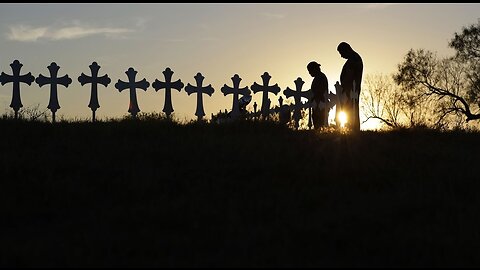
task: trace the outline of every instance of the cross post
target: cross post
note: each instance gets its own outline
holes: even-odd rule
[[[161,73],[163,73],[165,78],[165,82],[162,82],[157,79],[152,83],[152,87],[157,91],[161,89],[165,89],[165,99],[163,111],[166,115],[169,119],[171,114],[174,110],[172,105],[171,96],[171,90],[172,88],[180,92],[184,85],[181,81],[180,79],[174,82],[171,81],[173,73],[175,73],[168,67]]]
[[[205,114],[203,106],[203,95],[204,93],[209,95],[209,96],[213,95],[214,90],[210,83],[209,85],[204,87],[202,86],[204,78],[205,78],[201,73],[197,73],[195,77],[194,77],[196,81],[197,86],[192,86],[189,82],[185,88],[185,90],[188,94],[189,95],[193,93],[197,93],[197,105],[195,114],[197,117],[198,121],[202,120],[203,116],[205,116]]]
[[[250,91],[248,87],[240,88],[239,87],[240,81],[242,80],[237,73],[231,78],[233,83],[233,88],[230,87],[225,84],[224,85],[221,89],[221,91],[224,95],[225,96],[231,94],[233,94],[233,101],[231,117],[233,118],[237,118],[240,114],[239,103],[239,95],[246,96],[250,95]]]
[[[299,122],[302,117],[301,115],[301,111],[305,106],[301,101],[302,97],[307,99],[310,100],[313,95],[312,91],[311,90],[303,91],[302,93],[302,88],[304,83],[305,83],[299,76],[294,82],[296,86],[296,90],[295,91],[291,89],[288,87],[283,91],[284,95],[288,98],[293,96],[295,101],[294,107],[294,111],[293,115],[295,122],[295,127],[297,130],[299,126]],[[308,103],[307,106],[309,105]]]
[[[264,73],[261,77],[263,81],[263,85],[260,85],[255,82],[254,83],[251,87],[251,90],[255,93],[259,92],[263,92],[262,103],[261,111],[264,118],[268,117],[269,113],[269,107],[270,103],[268,101],[268,93],[274,93],[276,96],[280,90],[280,88],[277,84],[269,86],[269,82],[271,78],[271,77],[268,72],[264,72]]]
[[[106,88],[111,81],[107,74],[106,74],[98,78],[98,72],[100,68],[97,62],[93,62],[89,67],[91,71],[91,78],[83,73],[78,77],[78,81],[80,82],[82,86],[88,83],[91,83],[91,92],[90,101],[88,106],[92,111],[92,122],[96,121],[95,115],[96,111],[100,106],[98,100],[98,95],[97,84],[103,84]]]
[[[57,110],[60,109],[59,100],[58,102],[57,85],[59,84],[64,86],[67,88],[72,83],[72,79],[67,75],[62,76],[64,77],[58,77],[58,71],[60,67],[54,62],[53,62],[47,67],[50,73],[50,78],[46,77],[41,74],[36,78],[35,82],[41,87],[46,84],[50,84],[50,99],[47,108],[51,110],[52,114],[52,122],[55,123],[55,115]]]
[[[9,75],[2,72],[0,76],[0,81],[2,85],[9,83],[13,83],[13,89],[12,98],[10,106],[14,110],[15,114],[15,119],[17,119],[19,109],[24,106],[21,101],[20,90],[20,83],[25,83],[29,85],[36,79],[30,72],[24,75],[20,75],[20,71],[23,65],[17,60],[15,60],[10,64],[13,74]]]
[[[123,91],[123,90],[128,88],[130,92],[130,99],[128,112],[130,112],[133,118],[136,119],[137,115],[140,110],[137,99],[136,91],[137,87],[145,91],[146,91],[150,84],[145,78],[143,80],[136,82],[135,80],[137,72],[131,67],[125,72],[129,80],[128,82],[124,82],[119,79],[115,85],[115,88],[119,90],[119,92]]]

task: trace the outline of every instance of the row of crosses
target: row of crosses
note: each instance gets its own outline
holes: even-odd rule
[[[54,61],[47,67],[50,73],[50,78],[40,74],[36,79],[30,72],[21,76],[20,71],[23,65],[16,59],[11,65],[12,75],[1,73],[0,78],[0,84],[13,83],[13,92],[10,106],[14,111],[17,119],[19,109],[23,107],[20,96],[20,83],[26,83],[30,86],[34,80],[40,87],[50,84],[50,99],[47,107],[52,113],[52,121],[55,122],[55,113],[60,107],[57,92],[57,85],[68,87],[73,81],[68,75],[58,76],[59,67]],[[168,67],[162,72],[165,78],[163,82],[156,79],[151,85],[157,92],[165,88],[165,101],[163,111],[169,118],[174,111],[171,99],[171,89],[179,91],[184,88],[188,95],[197,93],[197,106],[195,114],[200,121],[205,115],[203,104],[203,93],[212,96],[214,89],[211,85],[203,86],[204,77],[200,72],[195,75],[196,87],[188,83],[185,87],[180,79],[172,82],[173,71]],[[240,115],[239,102],[239,96],[249,96],[251,92],[255,93],[263,92],[262,104],[260,113],[264,118],[273,112],[270,108],[271,103],[267,93],[279,94],[280,90],[279,84],[269,85],[271,77],[266,71],[262,76],[262,86],[255,82],[251,87],[251,91],[248,87],[239,88],[241,79],[237,73],[232,77],[233,87],[225,85],[220,89],[224,96],[233,95],[233,101],[231,117],[235,118]],[[324,108],[328,110],[347,96],[338,97],[330,92],[327,97],[325,103],[317,104],[311,102],[301,103],[301,97],[311,100],[312,94],[311,90],[302,91],[304,81],[300,78],[294,81],[297,90],[293,90],[288,87],[283,92],[286,97],[293,97],[295,102],[291,107],[294,111],[293,117],[295,121],[295,127],[298,128],[298,123],[301,118],[301,110],[307,108],[311,111],[312,107]],[[92,111],[92,121],[95,121],[95,112],[100,107],[98,99],[98,83],[106,87],[112,82],[108,75],[99,76],[100,66],[94,61],[90,66],[91,77],[83,73],[77,78],[81,85],[91,84],[91,94],[88,106]],[[126,72],[128,81],[118,80],[114,87],[121,92],[125,89],[129,89],[130,99],[128,112],[135,118],[140,111],[135,90],[140,89],[146,91],[150,84],[144,77],[141,81],[136,80],[137,71],[130,67]],[[341,86],[336,82],[337,93],[341,93]],[[351,97],[358,99],[358,94],[351,93]],[[256,114],[256,102],[254,106]]]

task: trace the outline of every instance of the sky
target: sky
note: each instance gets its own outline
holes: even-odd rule
[[[50,77],[47,68],[53,61],[60,65],[58,76],[68,75],[74,81],[67,88],[58,86],[58,97],[61,108],[57,112],[57,119],[89,119],[92,113],[88,105],[90,98],[90,85],[81,86],[77,78],[82,72],[90,76],[89,65],[95,61],[101,66],[99,75],[108,74],[112,81],[107,87],[98,86],[99,107],[96,118],[122,117],[128,114],[129,96],[128,91],[119,92],[114,85],[118,80],[127,81],[126,71],[131,67],[138,71],[137,80],[145,79],[151,84],[156,80],[165,81],[162,71],[169,67],[174,73],[172,79],[195,85],[194,77],[199,71],[205,77],[204,85],[211,84],[215,91],[212,96],[204,95],[204,108],[207,119],[221,110],[231,110],[233,95],[224,96],[220,89],[226,84],[231,87],[233,74],[238,74],[242,79],[239,87],[250,87],[255,82],[262,84],[261,74],[268,72],[271,76],[270,84],[277,83],[281,90],[278,96],[269,93],[273,105],[278,105],[278,97],[282,95],[287,103],[293,102],[293,98],[286,99],[282,92],[288,87],[294,89],[295,81],[299,76],[305,83],[302,90],[309,90],[312,80],[305,66],[311,61],[317,61],[328,79],[330,91],[335,92],[334,84],[339,78],[345,59],[341,58],[336,49],[339,42],[346,41],[362,56],[364,64],[364,80],[367,75],[392,74],[410,49],[426,49],[437,53],[441,57],[454,55],[454,50],[448,47],[448,43],[461,28],[479,22],[480,4],[473,3],[457,4],[379,4],[277,3],[132,3],[128,4],[60,3],[41,4],[27,3],[0,3],[0,71],[11,74],[10,64],[17,59],[23,64],[22,74],[30,72],[36,77],[40,74]],[[171,91],[175,118],[182,120],[196,119],[196,95],[188,95],[183,88],[181,92]],[[21,96],[24,107],[39,106],[46,109],[49,99],[49,85],[40,87],[35,82],[31,86],[21,84]],[[146,91],[137,90],[138,103],[142,112],[162,112],[165,98],[164,90],[155,91],[151,85]],[[11,112],[12,83],[0,87],[0,113]],[[253,99],[249,107],[256,101],[260,109],[262,93],[253,94]],[[368,128],[368,124],[363,124],[362,129]]]

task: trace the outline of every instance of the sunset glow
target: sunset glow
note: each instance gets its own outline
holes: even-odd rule
[[[92,113],[87,106],[90,98],[90,87],[80,85],[77,79],[80,74],[89,72],[89,66],[94,60],[101,66],[99,74],[107,74],[113,80],[110,85],[97,89],[100,108],[96,111],[98,119],[128,115],[129,95],[120,92],[113,86],[117,80],[127,81],[125,73],[131,66],[135,69],[139,80],[145,78],[151,85],[156,79],[164,80],[162,71],[169,67],[173,72],[172,81],[179,79],[185,84],[195,84],[194,76],[200,72],[205,77],[204,85],[211,84],[215,92],[210,96],[202,97],[207,120],[213,114],[232,108],[232,95],[224,96],[220,90],[223,85],[232,85],[231,77],[236,73],[241,77],[240,87],[249,87],[262,81],[261,75],[267,71],[271,76],[270,84],[278,84],[281,90],[277,95],[269,94],[272,106],[277,106],[281,96],[285,104],[293,102],[293,98],[286,98],[282,92],[288,87],[295,88],[294,80],[300,77],[304,80],[303,91],[310,90],[312,79],[305,66],[313,60],[321,64],[321,70],[328,77],[329,90],[333,91],[345,61],[336,50],[338,43],[345,40],[362,56],[364,64],[363,74],[392,73],[410,48],[427,48],[441,55],[452,55],[446,41],[464,26],[476,22],[480,13],[480,4],[328,4],[315,3],[293,4],[193,4],[156,3],[128,4],[1,4],[0,6],[0,71],[11,74],[10,64],[17,58],[23,65],[22,72],[30,72],[35,76],[48,73],[47,66],[54,61],[60,66],[59,74],[68,74],[73,80],[69,88],[58,88],[60,108],[57,113],[59,118],[74,119],[86,119]],[[182,90],[171,93],[174,117],[181,120],[195,119],[196,99]],[[137,98],[141,112],[162,112],[165,96],[164,92],[149,87],[146,91],[138,91]],[[24,108],[40,104],[40,108],[47,108],[49,91],[34,84],[21,86],[21,95]],[[0,112],[10,112],[11,85],[0,86]],[[247,109],[252,110],[255,102],[260,106],[262,102],[262,93],[252,94],[252,101]],[[362,130],[373,124],[362,124]],[[361,123],[365,117],[360,113]]]
[[[341,128],[344,128],[347,122],[347,116],[345,112],[341,111],[340,113],[339,111],[338,118],[340,122]]]

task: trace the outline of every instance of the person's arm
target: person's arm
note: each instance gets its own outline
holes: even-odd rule
[[[312,82],[311,87],[312,95],[310,100],[309,100],[310,102],[314,100],[319,101],[318,99],[319,95],[319,91],[321,86],[318,79],[316,78],[314,78]]]
[[[342,70],[341,77],[341,84],[343,88],[344,92],[348,90],[352,90],[351,89],[353,85],[354,75],[354,64],[351,60],[347,60]]]
[[[320,82],[320,90],[321,100],[326,101],[326,94],[328,94],[328,80],[325,74],[324,73]]]
[[[354,63],[354,75],[355,73],[353,80],[357,81],[356,82],[356,85],[357,91],[360,90],[361,81],[363,72],[363,64],[360,58],[359,60]]]

